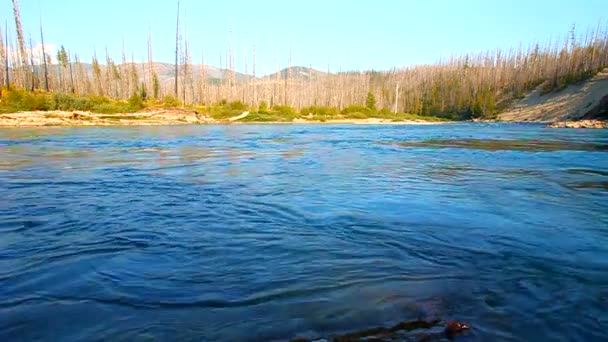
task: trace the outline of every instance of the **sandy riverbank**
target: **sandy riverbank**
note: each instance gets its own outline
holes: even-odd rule
[[[207,124],[254,124],[258,122],[244,122],[230,119],[224,120],[217,120],[190,110],[182,110],[172,109],[137,113],[121,114],[97,114],[88,112],[70,111],[51,111],[25,112],[5,114],[0,114],[0,127],[29,127],[52,126],[135,126]],[[407,121],[397,121],[375,118],[366,119],[348,119],[328,120],[323,122],[300,119],[296,119],[290,122],[259,122],[260,124],[352,124],[375,125],[418,125],[441,124],[446,122],[434,122],[413,120]],[[247,116],[242,114],[241,119]]]
[[[578,84],[573,84],[562,90],[547,94],[542,94],[542,85],[522,99],[515,102],[509,110],[498,115],[498,121],[523,122],[556,122],[577,121],[583,119],[596,119],[608,105],[608,67],[589,80]]]

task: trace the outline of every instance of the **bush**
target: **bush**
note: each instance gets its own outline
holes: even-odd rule
[[[360,113],[369,115],[373,112],[368,108],[364,106],[358,105],[352,105],[343,109],[341,113],[343,114]]]
[[[217,120],[223,120],[238,116],[242,114],[244,110],[242,109],[232,109],[231,106],[222,106],[216,105],[214,106],[209,106],[206,112],[212,117]],[[240,107],[238,104],[236,107]]]
[[[163,102],[164,106],[171,107],[177,107],[181,106],[181,102],[173,96],[171,95],[166,95],[163,100]]]
[[[378,114],[383,115],[392,115],[393,113],[392,111],[387,108],[382,108],[378,113]]]
[[[61,94],[55,93],[51,97],[49,106],[51,110],[62,110],[66,111],[75,109],[76,98],[70,95]]]
[[[99,104],[93,107],[91,111],[95,113],[104,114],[127,113],[132,111],[131,108],[128,104],[122,103],[102,103],[104,104]]]
[[[68,111],[72,110],[87,111],[92,111],[99,106],[111,104],[112,102],[109,98],[101,96],[80,97],[68,94],[62,94],[56,93],[51,96],[49,102],[49,110],[59,110]]]
[[[263,102],[260,102],[258,112],[261,113],[268,113],[268,105],[265,101],[261,101]]]
[[[134,94],[129,98],[128,103],[129,106],[131,111],[138,111],[144,108],[145,108],[144,101],[143,103],[143,98],[138,94]]]
[[[285,105],[277,105],[272,108],[272,112],[293,116],[297,114],[297,112],[295,108]]]
[[[369,114],[367,114],[360,112],[352,112],[347,114],[346,113],[346,117],[350,119],[366,119],[370,117]]]
[[[287,115],[277,112],[264,112],[266,113],[259,112],[255,112],[239,121],[244,122],[292,122],[295,116],[291,115]]]
[[[15,90],[3,89],[0,105],[0,111],[6,113],[24,111],[49,110],[48,95],[36,92],[32,93],[27,92],[24,90]]]
[[[229,104],[229,108],[232,110],[246,111],[248,107],[243,103],[240,101],[234,101]]]
[[[310,107],[306,107],[301,110],[301,114],[305,116],[312,114],[315,116],[336,116],[340,114],[340,112],[337,108],[333,107],[322,107],[312,106]]]

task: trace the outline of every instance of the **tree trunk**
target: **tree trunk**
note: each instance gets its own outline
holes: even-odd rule
[[[21,21],[18,0],[12,0],[13,6],[13,11],[15,22],[18,42],[20,53],[22,65],[22,77],[24,84],[24,88],[28,89],[27,83],[29,67],[28,62],[27,54],[25,46]]]
[[[3,33],[0,24],[0,69],[1,71],[0,76],[1,74],[0,80],[1,84],[6,86],[8,89],[8,64],[7,51],[5,48],[4,40],[3,37]],[[8,42],[8,38],[7,36],[7,40]]]
[[[46,54],[44,40],[43,30],[42,26],[42,22],[40,19],[40,31],[41,39],[42,51],[42,55],[44,70],[44,74],[45,88],[46,92],[49,92],[48,70],[48,68]]]
[[[179,98],[178,86],[179,66],[179,38],[180,34],[179,31],[180,17],[179,19],[180,11],[180,1],[178,0],[177,3],[177,17],[176,32],[175,55],[175,79],[174,90],[175,98]]]

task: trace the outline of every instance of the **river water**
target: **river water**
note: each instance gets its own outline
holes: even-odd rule
[[[0,129],[0,341],[48,340],[53,341],[111,340],[262,341],[322,337],[415,319],[455,319],[472,323],[473,329],[460,340],[592,341],[608,339],[608,130],[555,130],[532,124],[451,124],[431,126],[265,125],[156,127]]]

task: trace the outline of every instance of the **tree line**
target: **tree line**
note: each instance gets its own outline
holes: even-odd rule
[[[374,71],[332,73],[292,67],[290,58],[284,69],[277,67],[277,72],[270,76],[258,77],[255,45],[250,60],[244,58],[245,74],[237,78],[231,41],[224,59],[225,69],[220,79],[210,80],[210,67],[203,60],[198,64],[193,64],[187,26],[181,23],[179,1],[177,1],[174,74],[170,79],[159,79],[159,71],[163,64],[154,62],[151,30],[147,37],[147,59],[136,64],[133,53],[129,58],[124,42],[120,61],[115,61],[106,49],[104,56],[93,51],[90,66],[82,62],[82,57],[71,53],[62,45],[54,59],[45,50],[42,21],[40,25],[41,51],[35,52],[30,38],[28,47],[22,28],[18,0],[12,0],[16,42],[9,37],[8,24],[0,32],[0,61],[3,66],[0,77],[4,86],[20,89],[87,96],[99,96],[125,101],[135,95],[146,101],[157,102],[167,101],[184,105],[209,105],[222,103],[239,102],[258,109],[261,103],[270,107],[287,106],[300,110],[304,108],[335,108],[339,110],[358,105],[370,109],[455,118],[491,118],[511,102],[536,89],[543,93],[555,91],[589,78],[608,66],[608,31],[602,24],[581,34],[573,27],[567,36],[560,40],[513,48],[451,56],[432,65],[415,66],[380,72]],[[247,73],[251,64],[252,74]]]

